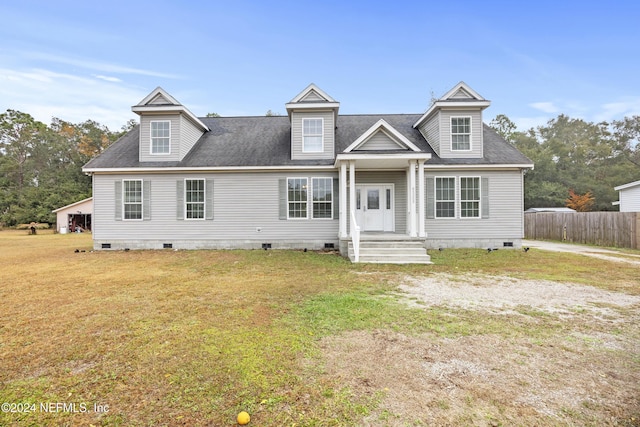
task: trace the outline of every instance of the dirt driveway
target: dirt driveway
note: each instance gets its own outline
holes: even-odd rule
[[[579,254],[616,262],[623,262],[640,265],[640,255],[622,252],[612,249],[568,243],[533,240],[523,240],[522,246],[538,249],[559,252],[566,252]]]
[[[378,410],[365,417],[364,424],[372,426],[489,426],[640,425],[640,297],[579,285],[540,280],[530,280],[475,274],[456,275],[438,273],[422,277],[403,277],[398,279],[398,297],[410,306],[451,316],[452,325],[462,319],[481,324],[480,331],[458,331],[450,336],[435,333],[412,335],[386,330],[353,332],[324,339],[323,345],[328,375],[340,379],[361,395],[382,396]]]

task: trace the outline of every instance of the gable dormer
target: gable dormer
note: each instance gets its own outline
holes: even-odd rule
[[[482,111],[490,105],[490,101],[485,99],[471,88],[465,82],[460,82],[438,100],[434,101],[430,108],[420,118],[413,126],[419,130],[440,158],[483,158],[483,130]]]
[[[132,111],[140,115],[139,158],[141,162],[181,161],[208,128],[196,116],[160,87],[158,87],[136,105],[132,107]]]
[[[306,159],[333,159],[335,155],[335,130],[339,106],[339,103],[318,87],[312,83],[289,102],[286,107],[291,123],[291,158],[295,160]]]
[[[344,150],[345,153],[350,152],[385,151],[411,151],[418,152],[421,150],[383,119],[381,119],[373,125]]]

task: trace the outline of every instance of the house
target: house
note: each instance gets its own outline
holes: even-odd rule
[[[620,212],[640,212],[640,181],[633,182],[614,187],[614,191],[619,191],[619,201],[613,203],[613,205],[619,205],[620,209]]]
[[[70,231],[73,232],[79,228],[84,231],[88,231],[92,229],[93,198],[90,197],[51,211],[56,214],[56,231],[62,234],[64,234]]]
[[[95,249],[222,248],[336,248],[353,260],[363,262],[429,262],[425,248],[458,247],[520,247],[523,234],[523,173],[534,164],[484,123],[481,116],[490,103],[462,81],[420,114],[387,114],[339,115],[340,103],[313,83],[285,104],[287,116],[231,117],[197,117],[159,86],[131,109],[141,117],[139,125],[85,165],[83,171],[93,176],[94,215],[93,234]]]

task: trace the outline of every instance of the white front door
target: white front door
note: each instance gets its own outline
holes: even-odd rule
[[[358,224],[362,231],[394,231],[394,217],[393,184],[369,184],[365,185],[356,185],[356,216]]]

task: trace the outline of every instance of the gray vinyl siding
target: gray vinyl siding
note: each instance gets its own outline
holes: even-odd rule
[[[98,248],[100,242],[128,242],[131,248],[146,247],[144,241],[165,241],[169,243],[177,241],[193,241],[192,247],[203,247],[212,246],[202,242],[217,242],[216,247],[224,247],[227,241],[230,247],[242,247],[241,242],[253,242],[259,247],[260,242],[274,242],[275,248],[278,241],[316,241],[337,242],[338,230],[338,219],[279,220],[279,179],[290,177],[326,177],[337,178],[337,172],[300,172],[259,173],[159,174],[144,175],[143,179],[151,181],[150,208],[151,221],[115,221],[115,181],[126,179],[140,179],[141,175],[94,175],[94,239]],[[179,219],[176,192],[176,182],[185,178],[212,180],[213,198],[213,220],[195,220]]]
[[[427,211],[425,225],[427,233],[427,239],[443,240],[452,239],[466,240],[471,239],[521,239],[523,235],[523,184],[521,171],[485,171],[479,172],[454,170],[440,172],[426,171],[425,178],[427,183],[433,185],[432,178],[440,176],[456,177],[456,218],[430,218]],[[459,218],[459,202],[460,198],[459,177],[480,177],[482,182],[484,177],[488,179],[488,212],[485,211],[481,200],[481,213],[483,217],[488,214],[488,218]]]
[[[440,112],[437,112],[432,116],[423,124],[418,129],[438,156],[440,156],[440,145],[441,135],[439,130],[440,116]]]
[[[356,150],[396,150],[403,147],[401,147],[387,135],[383,131],[378,131],[373,135],[363,144]]]
[[[406,171],[356,171],[356,185],[361,184],[394,184],[394,197],[395,233],[406,233],[407,215],[407,179]],[[349,192],[347,186],[347,203],[349,203]],[[348,227],[351,221],[347,221]],[[347,212],[351,211],[350,207]]]
[[[180,142],[181,124],[180,115],[174,114],[172,115],[145,115],[141,116],[140,133],[140,152],[139,150],[140,161],[150,161],[154,162],[161,161],[180,161]],[[150,121],[162,121],[167,120],[171,121],[170,134],[170,154],[152,155],[150,148],[151,143],[150,130]]]
[[[444,158],[483,158],[483,153],[482,120],[482,115],[480,111],[459,110],[453,111],[442,110],[440,113],[440,134],[439,157]],[[471,117],[471,151],[451,151],[451,117]]]
[[[640,212],[640,186],[636,186],[625,189],[619,190],[620,212]]]
[[[203,133],[187,118],[180,114],[169,114],[167,115],[146,115],[141,117],[140,136],[140,161],[177,161],[182,160],[193,147]],[[151,141],[150,134],[150,121],[161,121],[163,120],[169,120],[171,124],[170,154],[164,155],[152,155],[150,152],[150,145]]]
[[[292,159],[334,159],[335,124],[333,111],[305,112],[293,111],[291,119],[291,151]],[[323,145],[324,151],[316,153],[304,153],[302,150],[302,121],[307,118],[323,118]]]
[[[180,155],[180,159],[183,159],[193,147],[200,137],[202,136],[203,132],[198,128],[187,118],[183,114],[180,117],[180,145],[179,149]]]

